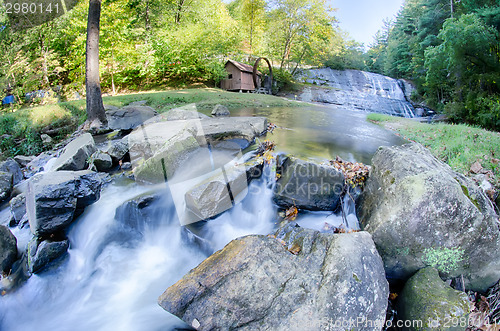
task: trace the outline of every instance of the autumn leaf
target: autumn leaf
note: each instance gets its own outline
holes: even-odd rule
[[[285,215],[284,220],[288,221],[292,221],[295,220],[298,214],[298,210],[296,206],[291,206],[285,211]]]

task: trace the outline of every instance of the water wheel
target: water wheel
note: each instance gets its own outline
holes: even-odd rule
[[[272,67],[268,59],[267,58],[259,57],[256,61],[253,67],[253,80],[255,88],[258,89],[261,87],[261,83],[257,78],[257,71],[259,64],[262,59],[265,60],[269,68],[269,73],[271,84],[272,84],[273,75],[272,71]]]

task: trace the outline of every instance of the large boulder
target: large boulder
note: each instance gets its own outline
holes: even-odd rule
[[[59,241],[47,240],[40,241],[40,240],[35,238],[29,245],[28,260],[28,266],[31,273],[39,273],[44,270],[50,265],[50,263],[62,256],[66,253],[69,247],[69,242],[67,239]]]
[[[10,197],[12,191],[13,185],[13,176],[11,173],[7,172],[0,171],[0,202]]]
[[[371,330],[384,325],[387,304],[388,288],[381,259],[369,234],[365,232],[349,234],[327,234],[292,226],[288,229],[283,229],[275,236],[250,235],[232,241],[223,249],[215,253],[164,292],[159,299],[160,306],[199,330],[318,330],[322,329],[335,330],[353,329],[358,330]]]
[[[222,140],[235,139],[240,139],[246,141],[246,147],[257,137],[265,133],[267,129],[267,119],[263,117],[220,117],[216,118],[209,118],[201,121],[201,128],[196,131],[197,136],[205,139],[211,143]]]
[[[404,288],[398,301],[398,315],[401,320],[410,321],[421,323],[421,325],[414,325],[404,330],[420,330],[424,331],[439,330],[454,330],[458,331],[465,330],[468,325],[468,315],[471,307],[466,293],[454,290],[444,282],[440,278],[437,270],[431,267],[422,269],[409,279]]]
[[[278,205],[285,208],[295,205],[297,208],[311,210],[334,210],[339,206],[340,200],[344,185],[344,178],[343,174],[331,166],[304,161],[293,157],[289,157],[284,160],[282,167],[281,176],[277,182],[274,191],[274,202]]]
[[[31,176],[39,172],[46,170],[47,164],[54,156],[51,152],[43,152],[36,157],[32,160],[26,165],[26,170],[29,176]]]
[[[165,114],[167,115],[161,115],[165,117],[167,121],[185,120],[196,119],[205,119],[209,117],[199,112],[198,112],[195,105],[188,105],[183,107],[177,108],[170,110]]]
[[[32,177],[29,181],[28,189],[26,195],[26,204],[30,227],[33,234],[38,236],[47,235],[56,232],[65,228],[73,221],[74,217],[86,207],[99,199],[102,181],[97,173],[90,171],[80,171],[76,172],[66,171],[53,172],[38,174]]]
[[[101,172],[107,171],[111,169],[113,165],[113,161],[110,155],[102,151],[99,150],[92,154],[91,159],[96,169]]]
[[[19,163],[12,159],[9,159],[5,161],[0,163],[0,172],[6,172],[12,174],[12,185],[16,185],[21,182],[24,178],[23,174],[20,167]]]
[[[153,117],[157,115],[157,113],[152,107],[146,106],[135,106],[127,106],[120,109],[114,109],[106,111],[106,116],[108,121],[108,125],[110,129],[117,130],[131,130],[137,127]]]
[[[31,156],[17,155],[18,156],[14,156],[14,160],[22,167],[26,167],[27,163],[28,164],[35,159],[35,156]]]
[[[103,144],[98,146],[99,150],[109,155],[114,163],[118,163],[118,161],[122,160],[128,152],[128,137],[121,138],[123,139],[118,139],[110,140]]]
[[[432,266],[438,269],[444,278],[453,278],[463,274],[467,288],[484,291],[500,279],[500,234],[497,216],[494,211],[492,203],[472,181],[455,172],[447,165],[433,157],[429,151],[419,144],[414,143],[396,147],[382,147],[375,154],[372,160],[372,168],[357,210],[358,217],[364,229],[371,233],[383,260],[389,278],[406,280],[418,270],[427,266]]]
[[[85,133],[72,141],[67,145],[66,145],[61,154],[51,167],[51,170],[55,171],[64,170],[70,170],[74,171],[83,170],[87,168],[88,164],[88,159],[96,150],[94,139],[90,133]]]
[[[17,259],[17,241],[15,237],[11,232],[6,226],[0,225],[0,272],[7,272],[11,269],[12,265]]]
[[[175,172],[185,159],[188,153],[200,147],[199,144],[190,131],[181,131],[180,133],[172,137],[163,143],[163,146],[155,151],[155,153],[149,158],[135,158],[131,160],[134,167],[134,175],[136,180],[142,183],[148,183],[155,184],[165,182],[167,179],[172,177]],[[134,154],[137,152],[134,148]]]
[[[182,220],[184,224],[187,224],[202,220],[206,220],[214,217],[231,208],[236,203],[242,200],[246,194],[248,186],[247,183],[247,172],[244,165],[237,165],[232,167],[228,167],[224,169],[219,168],[213,176],[197,185],[186,192],[185,197],[185,201],[188,214],[184,220]]]
[[[218,146],[223,142],[238,140],[244,142],[241,147],[245,147],[258,136],[266,132],[267,126],[266,118],[254,117],[240,117],[238,118],[209,118],[198,120],[187,120],[154,122],[143,126],[139,129],[132,132],[128,137],[128,141],[130,158],[134,168],[134,176],[139,182],[154,183],[160,183],[171,177],[183,162],[189,153],[194,151],[200,147],[205,147],[209,144],[213,146]]]

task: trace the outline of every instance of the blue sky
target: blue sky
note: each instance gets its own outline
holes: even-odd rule
[[[381,28],[383,19],[388,17],[393,18],[397,13],[405,0],[328,0],[329,4],[334,8],[338,8],[335,15],[340,22],[339,25],[341,29],[349,33],[352,39],[364,43],[366,47],[373,41],[373,37],[377,31]]]

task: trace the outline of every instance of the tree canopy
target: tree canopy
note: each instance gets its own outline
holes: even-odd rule
[[[373,71],[399,78],[405,78],[414,81],[427,104],[449,115],[454,121],[480,125],[487,128],[500,130],[500,0],[406,0],[393,23],[385,25],[368,52],[367,67]]]
[[[301,64],[319,65],[338,50],[342,40],[335,25],[334,11],[326,6],[325,0],[235,0],[227,5],[222,0],[102,0],[99,49],[101,85],[104,92],[147,89],[159,86],[179,86],[200,82],[215,85],[225,76],[224,63],[229,58],[249,62],[260,55],[271,59],[275,65],[292,70]],[[69,98],[75,95],[85,95],[85,47],[88,1],[80,1],[67,14],[28,30],[16,31],[10,25],[4,13],[0,12],[0,52],[0,85],[5,86],[10,84],[19,98],[23,99],[24,94],[36,90],[60,89]]]

